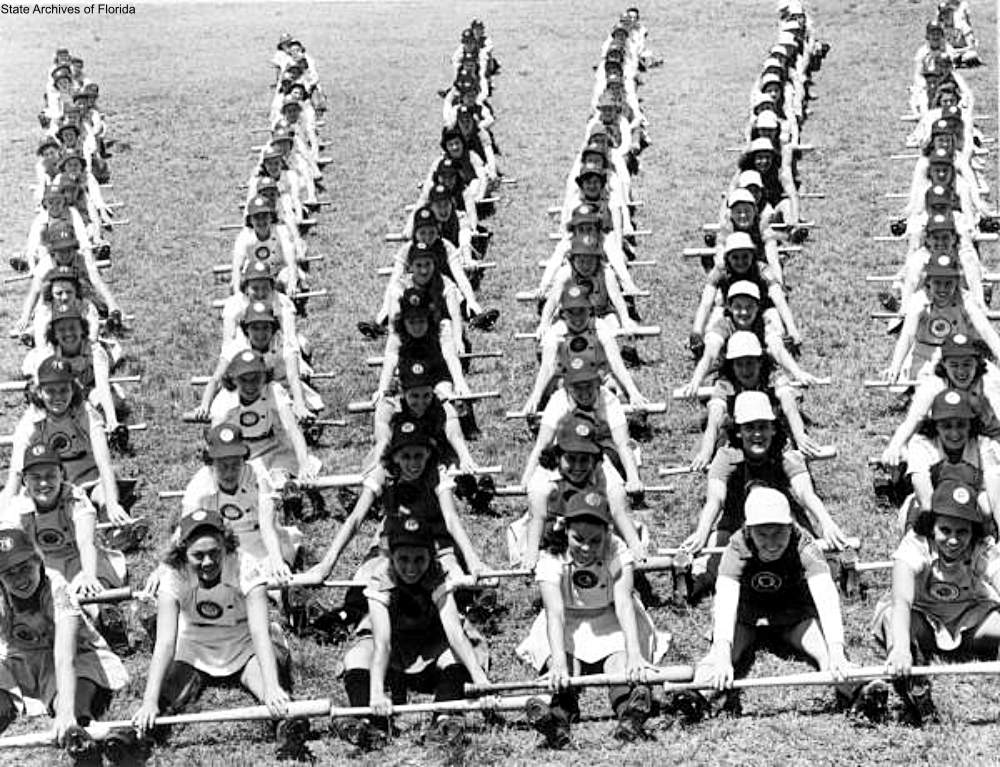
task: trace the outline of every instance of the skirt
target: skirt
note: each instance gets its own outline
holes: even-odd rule
[[[945,652],[953,651],[959,648],[967,631],[974,631],[994,612],[1000,609],[1000,603],[984,600],[969,603],[962,611],[946,620],[915,605],[911,608],[926,620],[934,632],[936,649]],[[890,590],[881,598],[876,606],[872,622],[872,631],[877,640],[886,647],[890,646],[892,634],[892,595]]]
[[[597,663],[616,653],[625,653],[625,637],[612,604],[602,611],[583,611],[565,610],[564,644],[567,654],[585,663]],[[658,663],[669,647],[671,637],[669,633],[657,631],[651,619],[637,595],[633,594],[633,603],[635,610],[639,644],[644,659],[653,663]],[[544,609],[536,618],[527,637],[515,650],[520,659],[540,672],[549,660],[551,653],[548,640],[546,613]]]
[[[23,711],[26,707],[24,698],[38,699],[47,707],[51,706],[56,696],[56,675],[52,650],[11,651],[0,664],[0,689],[10,693],[20,703]],[[83,650],[77,649],[75,664],[77,678],[86,679],[105,689],[119,690],[129,682],[128,674],[119,658],[107,648],[94,648]]]

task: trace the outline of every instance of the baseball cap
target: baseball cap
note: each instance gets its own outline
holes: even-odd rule
[[[427,292],[421,289],[412,287],[405,290],[400,301],[400,315],[404,318],[418,316],[427,316],[431,313],[432,307],[430,296]]]
[[[19,528],[0,529],[0,572],[4,572],[22,563],[35,558],[42,560],[31,540],[25,531]]]
[[[594,360],[583,357],[574,357],[569,360],[564,373],[564,384],[569,385],[577,383],[600,380],[602,378],[601,371]]]
[[[959,333],[947,337],[943,343],[941,349],[941,359],[969,356],[981,357],[980,349],[969,337],[964,334]]]
[[[599,210],[596,206],[585,203],[573,209],[568,225],[571,229],[581,224],[594,223],[599,223],[601,220],[601,215]]]
[[[255,322],[265,322],[273,324],[279,324],[271,306],[262,302],[258,301],[252,303],[245,312],[241,324],[248,325]]]
[[[182,544],[189,542],[197,531],[208,530],[215,533],[223,533],[225,529],[225,524],[220,512],[213,510],[198,509],[189,514],[182,516],[178,525],[177,540]]]
[[[790,525],[793,521],[789,503],[787,497],[776,489],[758,486],[751,489],[746,498],[744,508],[745,526],[753,526],[769,524],[777,524]]]
[[[434,543],[434,536],[427,522],[411,515],[397,513],[386,517],[383,533],[390,550],[404,546],[410,546],[428,549],[433,549]]]
[[[736,396],[734,407],[734,420],[737,425],[741,425],[757,421],[775,421],[775,415],[769,398],[764,392],[752,391],[745,391]]]
[[[36,373],[36,381],[37,385],[42,385],[48,383],[59,383],[70,382],[74,380],[74,376],[71,367],[64,359],[54,356],[49,356],[39,366]]]
[[[925,268],[925,275],[928,277],[934,276],[951,277],[956,277],[960,274],[960,269],[958,264],[953,257],[946,255],[940,255],[930,259]]]
[[[403,390],[424,386],[434,386],[441,378],[436,367],[427,361],[417,360],[412,360],[400,364],[399,369],[400,384]]]
[[[733,190],[729,195],[727,201],[727,207],[731,209],[737,204],[744,203],[756,206],[756,200],[752,192],[747,187],[742,187]]]
[[[749,296],[760,302],[760,291],[758,286],[754,283],[747,280],[740,280],[731,284],[726,297],[728,301],[735,297],[743,295]]]
[[[250,451],[243,440],[242,432],[239,426],[231,423],[221,423],[207,430],[205,437],[206,443],[206,454],[211,458],[215,459],[234,456],[246,457]]]
[[[237,354],[230,362],[227,368],[226,372],[229,377],[235,379],[242,375],[249,373],[262,373],[267,371],[266,364],[262,356],[258,353],[248,349]]]
[[[756,252],[756,247],[750,235],[745,232],[733,232],[726,237],[724,248],[725,254],[740,250],[750,250]]]
[[[953,517],[975,523],[983,523],[983,517],[978,507],[976,491],[966,484],[952,480],[945,480],[940,483],[933,493],[931,501],[931,511],[935,514]]]
[[[600,454],[602,449],[596,443],[596,429],[593,420],[570,413],[562,419],[557,428],[555,440],[558,447],[565,452]]]
[[[426,226],[430,226],[435,228],[435,230],[439,229],[440,225],[438,220],[429,207],[421,207],[415,211],[413,221],[413,230],[415,231],[421,227]],[[441,199],[450,199],[450,194],[445,191],[445,195]],[[438,188],[444,189],[443,187],[434,186]]]
[[[947,389],[937,394],[932,403],[930,414],[931,420],[935,421],[944,420],[950,418],[970,419],[974,417],[974,412],[967,393],[953,389]]]
[[[561,309],[566,310],[577,308],[591,308],[591,303],[589,297],[589,291],[581,285],[573,285],[566,287],[563,291],[560,300],[560,305]]]
[[[754,333],[747,331],[736,331],[729,339],[726,346],[726,360],[748,357],[760,357],[764,354],[761,345],[757,337]]]
[[[604,494],[592,491],[578,493],[571,496],[566,505],[563,516],[566,521],[583,518],[593,518],[604,524],[609,525],[611,521],[610,511],[608,501]]]
[[[409,446],[421,446],[429,448],[435,447],[435,442],[429,433],[424,429],[419,428],[415,422],[407,419],[394,424],[388,448],[390,454]]]
[[[22,463],[22,473],[33,466],[42,465],[62,465],[61,457],[44,442],[38,442],[28,446],[25,451]]]

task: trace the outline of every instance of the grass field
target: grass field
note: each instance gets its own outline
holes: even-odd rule
[[[441,107],[435,91],[448,81],[447,60],[469,18],[484,17],[504,68],[494,101],[505,170],[518,179],[498,206],[491,254],[501,265],[484,280],[483,302],[504,312],[496,333],[474,337],[475,347],[503,349],[506,358],[476,364],[473,389],[501,389],[505,398],[477,411],[485,435],[472,449],[483,463],[501,463],[513,481],[530,446],[523,426],[503,422],[503,411],[524,401],[534,369],[534,355],[512,339],[535,319],[512,295],[537,280],[535,262],[549,251],[546,207],[555,202],[583,133],[598,48],[622,2],[503,2],[139,5],[134,17],[0,17],[3,52],[0,122],[0,251],[18,251],[28,226],[37,113],[51,52],[61,44],[84,56],[118,140],[113,166],[116,199],[124,201],[131,226],[114,232],[113,290],[136,319],[127,344],[129,369],[144,374],[136,393],[137,417],[151,426],[121,469],[145,480],[141,514],[155,519],[154,541],[163,542],[175,508],[156,500],[157,490],[181,488],[198,466],[199,432],[177,418],[197,402],[186,378],[211,370],[217,349],[218,323],[208,305],[221,291],[208,268],[228,259],[232,238],[217,226],[237,219],[238,185],[251,170],[250,129],[265,126],[274,41],[285,28],[301,35],[319,68],[332,107],[327,119],[329,207],[310,240],[312,252],[328,254],[314,274],[334,297],[312,303],[306,326],[317,350],[318,370],[343,370],[341,378],[321,385],[333,417],[375,386],[362,358],[382,351],[358,338],[353,323],[373,313],[382,285],[373,270],[391,259],[383,233],[397,229],[436,150]],[[840,458],[814,467],[818,491],[847,531],[864,539],[863,559],[885,559],[897,538],[890,515],[876,506],[864,458],[877,454],[900,414],[884,395],[866,395],[860,381],[885,366],[892,346],[882,327],[866,318],[876,299],[862,275],[887,271],[901,256],[902,246],[871,243],[870,234],[886,232],[887,191],[902,191],[911,167],[887,157],[902,148],[910,59],[934,4],[904,0],[817,2],[811,3],[819,33],[834,46],[820,74],[804,140],[821,147],[801,165],[805,189],[826,192],[826,199],[805,202],[805,216],[822,225],[787,270],[793,308],[806,337],[804,364],[836,385],[808,395],[806,408],[822,441],[838,445]],[[771,0],[708,1],[643,7],[651,44],[667,63],[647,75],[641,93],[653,137],[637,187],[646,205],[638,222],[655,233],[641,243],[641,258],[658,258],[661,266],[637,274],[654,295],[640,304],[645,320],[664,326],[664,336],[643,343],[639,385],[651,398],[664,399],[691,371],[682,348],[700,288],[701,269],[680,259],[681,247],[700,244],[699,225],[712,218],[736,158],[722,149],[738,142],[752,80],[777,33]],[[357,757],[332,738],[313,744],[320,763],[409,764],[719,764],[1000,763],[997,718],[1000,696],[990,684],[955,681],[937,684],[936,695],[945,723],[920,732],[896,726],[859,729],[832,711],[832,695],[823,690],[751,693],[743,719],[656,730],[657,741],[620,748],[610,737],[610,722],[585,723],[575,730],[575,747],[563,754],[537,750],[534,735],[515,720],[508,728],[477,731],[462,754],[421,746],[410,730],[382,753]],[[267,764],[273,750],[261,724],[179,730],[151,764]],[[684,403],[656,420],[656,437],[642,446],[648,481],[659,464],[687,460],[697,440],[698,412]],[[652,500],[650,517],[660,546],[677,542],[690,531],[703,496],[701,478],[681,478],[674,496]],[[519,585],[504,593],[509,612],[492,642],[495,679],[524,678],[512,650],[530,623],[531,590]],[[332,669],[342,650],[293,641],[299,662],[298,696],[345,698]],[[668,662],[692,662],[706,651],[707,609],[657,608],[653,618],[676,637]],[[974,7],[986,67],[967,75],[978,98],[977,112],[995,114],[996,53],[991,12]],[[352,471],[368,446],[369,422],[358,419],[320,451],[327,471]],[[498,516],[467,521],[488,562],[501,566],[505,555],[493,543],[520,506],[498,501]],[[872,603],[845,606],[850,650],[859,662],[879,658],[866,632]],[[149,649],[146,645],[127,662],[135,681],[115,702],[112,715],[128,715],[139,703]],[[8,285],[0,309],[0,326],[8,327],[19,313],[23,288]],[[1,764],[51,763],[55,751],[0,755]],[[4,376],[16,376],[22,351],[10,344],[2,354]],[[241,694],[211,692],[201,705],[246,705]],[[22,404],[15,396],[2,403],[4,429],[12,428]],[[155,547],[134,558],[134,573],[143,578],[158,552]],[[323,522],[307,531],[314,541],[330,541],[336,522]],[[606,712],[604,697],[586,695],[587,711]],[[346,578],[362,548],[356,546],[337,572]],[[792,669],[768,657],[755,673]],[[11,728],[19,734],[45,725],[37,720]]]

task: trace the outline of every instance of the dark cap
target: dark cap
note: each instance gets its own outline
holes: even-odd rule
[[[561,420],[557,428],[555,440],[558,447],[565,452],[598,454],[602,452],[596,441],[597,437],[597,429],[592,419],[571,413]]]
[[[573,284],[566,287],[563,291],[560,300],[560,305],[561,309],[566,310],[577,308],[585,308],[590,309],[592,305],[589,296],[589,291],[584,286]]]
[[[234,379],[242,375],[249,373],[261,373],[266,372],[267,368],[263,357],[258,353],[249,349],[243,351],[238,354],[230,361],[226,371],[227,375]]]
[[[189,543],[196,532],[203,530],[218,534],[225,532],[225,523],[220,513],[215,510],[198,509],[189,514],[182,516],[178,526],[177,539],[182,544]]]
[[[972,356],[977,358],[982,356],[981,351],[976,343],[965,334],[958,333],[947,337],[941,347],[941,355],[942,359]]]
[[[242,432],[239,426],[231,423],[222,423],[207,430],[205,435],[206,445],[206,454],[213,459],[236,456],[245,457],[249,456],[249,449],[243,439]]]
[[[434,537],[431,529],[427,522],[409,514],[400,514],[396,513],[386,517],[383,533],[390,551],[398,547],[409,546],[433,550],[434,544]]]
[[[44,442],[37,442],[28,446],[24,453],[22,464],[22,473],[27,471],[29,468],[40,465],[56,465],[61,466],[62,462],[58,453],[53,450]]]
[[[608,526],[611,522],[611,518],[608,500],[604,494],[592,491],[576,493],[571,497],[566,505],[563,517],[568,522],[575,519],[591,518]]]
[[[393,425],[392,433],[388,447],[389,454],[394,453],[403,448],[411,446],[420,446],[433,449],[436,445],[432,437],[425,429],[421,429],[416,423],[410,420],[403,420]]]
[[[74,379],[74,374],[69,364],[63,359],[55,356],[51,356],[43,360],[36,372],[36,383],[39,385],[50,383],[59,383],[72,382]]]
[[[425,291],[419,288],[410,287],[405,290],[400,301],[400,314],[402,318],[418,316],[429,316],[432,311],[432,303],[429,294]]]
[[[578,383],[594,381],[600,381],[602,377],[600,369],[593,359],[586,357],[573,357],[568,361],[564,375],[564,381],[567,386]]]
[[[931,501],[931,511],[935,514],[953,517],[975,523],[983,523],[983,517],[979,509],[977,499],[977,492],[971,486],[952,480],[945,480],[940,483],[933,493]]]
[[[0,529],[0,572],[4,572],[32,559],[42,560],[28,534],[20,528]]]
[[[948,389],[939,393],[934,399],[931,407],[930,416],[933,421],[944,420],[950,418],[971,419],[975,415],[968,395],[964,392],[953,389]]]
[[[433,386],[442,378],[436,366],[425,360],[410,360],[399,364],[399,378],[401,388],[405,390],[425,386]]]

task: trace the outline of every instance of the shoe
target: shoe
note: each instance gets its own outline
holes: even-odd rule
[[[80,765],[97,767],[102,764],[100,749],[91,736],[84,728],[78,725],[73,725],[65,732],[65,750],[75,765]]]
[[[915,727],[921,727],[927,723],[940,723],[940,717],[931,696],[931,684],[929,680],[923,677],[911,677],[904,679],[894,680],[893,686],[905,705],[900,717],[900,722]]]
[[[678,716],[683,724],[688,725],[703,721],[708,714],[710,709],[708,701],[700,692],[692,690],[684,690],[668,694],[662,705],[665,712]]]
[[[144,764],[150,757],[150,741],[145,738],[141,739],[131,730],[113,730],[103,742],[104,756],[111,765],[122,765],[126,766]]]
[[[889,687],[883,680],[874,680],[867,683],[858,690],[850,707],[851,714],[862,717],[869,722],[876,724],[883,722],[886,718],[888,711],[888,699]]]
[[[637,368],[642,365],[642,361],[637,349],[634,345],[629,344],[622,346],[620,351],[622,359],[628,367]]]
[[[132,650],[129,639],[126,620],[121,610],[115,605],[104,605],[100,609],[98,621],[101,634],[112,651],[119,656],[127,656],[131,654]]]
[[[552,708],[537,697],[530,697],[525,705],[526,716],[530,725],[538,732],[543,735],[549,748],[560,750],[569,745],[570,739],[570,727],[568,718],[564,712]]]
[[[634,687],[619,713],[619,720],[612,735],[618,740],[628,743],[648,738],[644,725],[645,721],[649,718],[652,712],[652,696],[649,687],[642,685]]]
[[[357,323],[357,328],[362,335],[371,340],[375,340],[388,334],[388,330],[385,326],[373,321],[362,321]]]
[[[499,310],[494,308],[486,311],[471,318],[469,324],[474,328],[485,331],[492,331],[495,327],[500,315]]]
[[[23,256],[14,256],[9,259],[10,266],[17,272],[21,273],[28,272],[30,268],[28,261]]]
[[[727,690],[720,693],[715,693],[709,700],[709,704],[712,717],[723,717],[738,718],[743,715],[742,698],[741,690]]]
[[[462,746],[466,742],[464,717],[458,715],[442,714],[434,720],[430,734],[431,739],[445,746],[453,747]]]
[[[376,727],[370,718],[347,717],[336,720],[332,726],[338,737],[363,751],[368,752],[379,749],[385,746],[388,740],[388,734]]]
[[[295,717],[279,722],[276,731],[276,740],[275,757],[280,761],[288,760],[300,762],[315,762],[315,757],[306,744],[311,733],[309,719],[302,717]]]
[[[311,510],[311,514],[302,521],[310,521],[322,518],[327,516],[327,506],[324,498],[319,490],[307,490],[306,495],[310,504]]]
[[[887,311],[892,312],[898,312],[900,307],[900,300],[895,294],[889,291],[880,291],[878,295],[878,299],[883,308]]]

